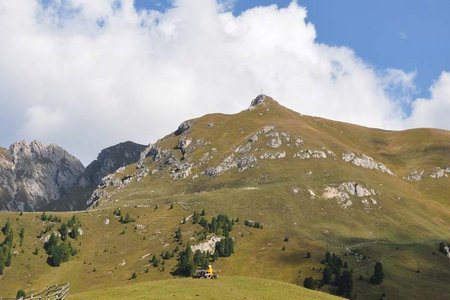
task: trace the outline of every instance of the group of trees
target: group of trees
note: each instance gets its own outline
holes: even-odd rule
[[[79,235],[79,228],[81,228],[81,223],[77,217],[74,214],[71,219],[66,223],[62,223],[59,229],[58,228],[59,235],[52,233],[47,241],[44,245],[44,249],[48,255],[47,261],[49,265],[54,266],[60,266],[61,263],[69,260],[70,256],[73,256],[77,254],[77,250],[73,248],[71,243],[68,239],[77,239]]]
[[[217,217],[213,217],[209,223],[205,217],[206,214],[204,208],[201,213],[194,211],[192,218],[192,224],[198,224],[204,228],[204,229],[210,233],[214,233],[217,235],[221,235],[228,236],[229,232],[231,232],[235,223],[234,219],[220,213]]]
[[[11,266],[12,256],[12,250],[14,238],[14,232],[12,228],[9,220],[7,220],[5,224],[2,228],[1,230],[5,238],[4,238],[3,242],[0,243],[0,275],[3,275],[4,269],[7,267]]]
[[[322,274],[322,284],[332,284],[337,286],[337,294],[347,297],[351,297],[351,295],[353,288],[353,275],[351,271],[347,270],[347,263],[342,260],[339,256],[334,253],[331,254],[329,251],[327,251],[324,258],[321,263],[326,264]],[[343,272],[340,271],[344,268]]]
[[[258,222],[254,222],[249,220],[244,220],[244,225],[247,225],[245,226],[256,228],[263,229],[263,227],[262,223]]]
[[[327,251],[324,259],[320,262],[325,265],[322,274],[322,280],[318,280],[317,285],[321,286],[329,284],[337,287],[337,294],[346,297],[350,298],[352,293],[353,287],[353,275],[351,271],[347,270],[347,263],[342,260],[339,256],[334,253]],[[304,287],[311,289],[316,289],[316,283],[312,277],[307,277],[304,281]]]
[[[67,243],[60,240],[60,238],[54,233],[52,233],[48,241],[44,244],[44,248],[46,252],[49,256],[47,260],[48,264],[55,267],[60,266],[61,263],[69,260],[70,256],[76,255],[77,251],[72,246],[70,242]]]
[[[218,242],[216,243],[215,247],[215,251],[213,255],[214,256],[213,260],[216,260],[218,256],[219,257],[227,257],[231,256],[234,252],[234,242],[232,238],[228,236],[222,239]]]
[[[193,253],[190,244],[188,243],[183,251],[180,251],[178,259],[178,262],[175,269],[173,273],[175,275],[184,276],[188,277],[193,275],[194,272],[196,267],[194,262],[193,259]]]
[[[348,266],[347,262],[344,262],[339,256],[334,253],[327,251],[324,259],[320,262],[325,265],[322,274],[322,280],[315,281],[312,277],[305,278],[303,283],[304,287],[311,289],[315,289],[317,284],[320,288],[320,286],[329,284],[337,287],[337,294],[348,298],[352,298],[353,284],[353,273],[351,270],[347,270]],[[369,282],[373,284],[381,284],[384,279],[383,266],[381,262],[376,262],[373,275],[371,277]]]
[[[42,228],[40,232],[40,234],[36,237],[40,238],[52,230],[54,229],[55,223],[61,223],[61,217],[59,217],[55,215],[47,215],[46,212],[43,212],[40,217],[41,221],[48,222],[43,230]]]
[[[196,224],[200,223],[201,218],[202,219],[205,221],[207,220],[203,217],[207,214],[206,213],[204,209],[202,209],[201,213],[199,213],[196,211],[195,210],[192,216],[192,224]]]
[[[218,259],[218,257],[230,257],[234,252],[234,241],[230,234],[235,223],[234,219],[222,214],[220,214],[212,218],[209,223],[205,216],[206,214],[204,209],[201,213],[195,212],[192,216],[192,223],[201,225],[205,232],[213,233],[223,238],[220,241],[216,242],[213,253],[197,250],[194,254],[189,243],[186,245],[185,249],[178,252],[178,262],[173,273],[174,275],[185,276],[192,276],[197,267],[207,268],[209,263]],[[181,230],[179,227],[175,232],[175,241],[181,245],[182,243],[182,235]]]
[[[212,255],[209,251],[203,252],[197,249],[194,254],[189,243],[184,250],[180,251],[177,264],[173,273],[173,275],[185,276],[187,277],[192,276],[197,268],[207,269],[209,264],[214,261],[218,259],[218,257],[230,256],[232,252],[226,252],[231,250],[218,249],[225,246],[219,246],[220,242],[216,244],[216,249]],[[230,238],[231,242],[233,240]]]
[[[51,215],[47,215],[45,214],[47,213],[43,212],[40,218],[41,218],[42,221],[48,221],[57,223],[61,222],[61,217]]]
[[[81,223],[78,218],[74,215],[73,215],[71,219],[66,223],[62,223],[59,229],[58,230],[60,234],[63,241],[66,241],[68,237],[72,238],[73,239],[77,239],[79,235],[79,230],[81,227]]]
[[[119,220],[120,223],[125,224],[133,222],[135,222],[135,219],[131,217],[129,213],[126,213],[125,217],[123,217],[122,213],[120,208],[116,208],[113,212],[113,214],[119,217],[120,217]]]
[[[215,250],[213,253],[196,250],[194,254],[189,243],[184,250],[180,251],[178,257],[178,262],[175,269],[173,273],[174,275],[185,276],[192,276],[196,269],[199,267],[204,269],[208,267],[209,263],[215,261],[220,257],[226,257],[230,256],[234,253],[234,249],[233,240],[231,237],[224,237],[222,240],[216,243]]]

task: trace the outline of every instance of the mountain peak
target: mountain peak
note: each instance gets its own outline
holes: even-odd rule
[[[259,94],[256,98],[252,100],[249,109],[252,110],[256,108],[256,107],[261,105],[265,106],[270,103],[274,103],[277,104],[279,103],[272,98],[264,94]]]
[[[251,106],[255,106],[260,104],[264,102],[267,96],[263,94],[259,94],[256,98],[252,100],[251,105]]]

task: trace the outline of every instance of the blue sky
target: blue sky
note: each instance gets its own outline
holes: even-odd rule
[[[331,0],[298,0],[299,4],[306,7],[308,11],[308,20],[314,24],[317,32],[317,41],[328,45],[345,46],[350,48],[367,63],[380,70],[388,68],[394,68],[401,69],[407,72],[416,72],[417,97],[430,97],[429,88],[443,70],[450,71],[450,0],[384,0],[372,1],[350,0],[341,1]],[[265,6],[275,4],[280,7],[287,7],[292,0],[234,0],[233,14],[238,15],[243,11],[258,6]],[[137,8],[164,10],[172,6],[172,1],[146,0],[136,0],[135,4]]]

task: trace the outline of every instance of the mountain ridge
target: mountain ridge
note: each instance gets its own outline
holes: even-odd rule
[[[450,241],[450,151],[450,132],[422,129],[397,132],[375,129],[303,115],[282,106],[265,95],[244,110],[235,114],[210,114],[183,122],[171,133],[145,147],[134,162],[128,165],[118,164],[116,169],[102,178],[89,199],[89,210],[51,213],[64,221],[75,215],[82,225],[82,234],[73,243],[79,252],[58,268],[48,266],[45,255],[32,255],[33,250],[42,248],[45,240],[53,233],[58,234],[58,224],[36,213],[0,213],[0,225],[9,219],[15,232],[24,227],[29,233],[13,258],[13,263],[2,279],[9,293],[23,287],[36,290],[60,282],[70,281],[73,293],[112,295],[112,287],[125,284],[132,278],[138,282],[172,279],[178,261],[166,253],[179,257],[185,248],[202,249],[205,242],[214,250],[220,233],[211,233],[205,225],[224,215],[235,223],[229,235],[234,245],[234,253],[230,256],[208,261],[232,280],[244,277],[262,278],[302,285],[306,278],[313,278],[315,289],[336,295],[336,284],[321,284],[325,253],[329,251],[342,258],[353,277],[353,294],[364,299],[379,299],[383,293],[394,299],[447,299],[450,295],[450,259],[438,250],[441,242]],[[375,263],[382,261],[386,278],[380,286],[369,282]],[[205,220],[200,221],[201,211]]]
[[[84,209],[86,200],[90,194],[100,182],[101,178],[114,171],[119,167],[136,161],[145,146],[128,141],[104,149],[99,153],[98,157],[85,168],[78,159],[56,144],[47,145],[35,140],[29,142],[21,141],[14,143],[8,148],[0,148],[0,176],[2,180],[0,198],[0,210],[34,211],[39,210],[71,210]]]

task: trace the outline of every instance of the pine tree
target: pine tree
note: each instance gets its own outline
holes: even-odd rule
[[[337,285],[339,284],[339,281],[341,277],[341,270],[339,269],[335,271],[333,271],[333,272],[335,276],[334,279],[334,284]]]
[[[198,212],[194,211],[194,213],[192,217],[192,224],[197,224],[199,222],[200,216]]]
[[[179,259],[174,273],[177,275],[186,276],[192,276],[192,275],[194,271],[194,267],[192,261],[192,251],[190,245],[188,244],[185,249],[185,250],[180,253]]]
[[[57,245],[58,241],[58,237],[54,234],[52,233],[50,236],[49,240],[44,244],[44,248],[46,251],[48,255],[51,250],[51,249]]]
[[[207,220],[203,217],[202,216],[199,222],[200,225],[206,229],[208,228],[208,224]]]
[[[5,264],[2,257],[0,255],[0,275],[3,275],[4,274]]]
[[[5,264],[6,267],[10,267],[11,266],[12,258],[11,250],[10,248],[6,255]]]
[[[46,212],[43,212],[40,217],[41,221],[46,221],[47,219]]]
[[[22,299],[26,297],[26,294],[24,290],[20,289],[17,293],[16,295],[16,299]]]
[[[314,281],[312,277],[308,277],[304,279],[303,285],[305,288],[312,289],[314,290],[315,288]]]
[[[324,269],[323,274],[323,278],[322,280],[323,284],[329,284],[331,282],[332,276],[332,271],[330,267],[328,266],[327,265]]]
[[[353,282],[352,273],[345,269],[338,281],[338,289],[337,291],[338,295],[342,295],[345,297],[350,298],[353,288]]]
[[[447,252],[445,248],[445,244],[442,240],[439,245],[439,252],[444,253],[442,254],[447,255]]]
[[[10,228],[9,228],[6,234],[6,237],[3,243],[3,244],[7,246],[12,247],[14,238],[14,233],[12,229]]]
[[[325,263],[329,265],[330,265],[331,261],[331,255],[329,251],[327,251],[325,255]]]
[[[380,284],[383,282],[384,278],[383,267],[381,262],[376,262],[374,269],[374,273],[372,277],[370,278],[370,282],[374,284]]]
[[[64,242],[67,239],[68,235],[68,228],[66,223],[63,223],[58,230],[61,235],[61,238]]]
[[[178,227],[178,228],[175,232],[175,238],[174,236],[176,243],[177,241],[180,245],[182,242],[182,235],[180,227]]]
[[[79,235],[79,229],[80,225],[77,223],[75,224],[74,224],[69,234],[69,236],[73,239],[77,239]]]
[[[23,246],[23,242],[25,234],[25,229],[22,227],[19,232],[20,244],[21,248]]]

